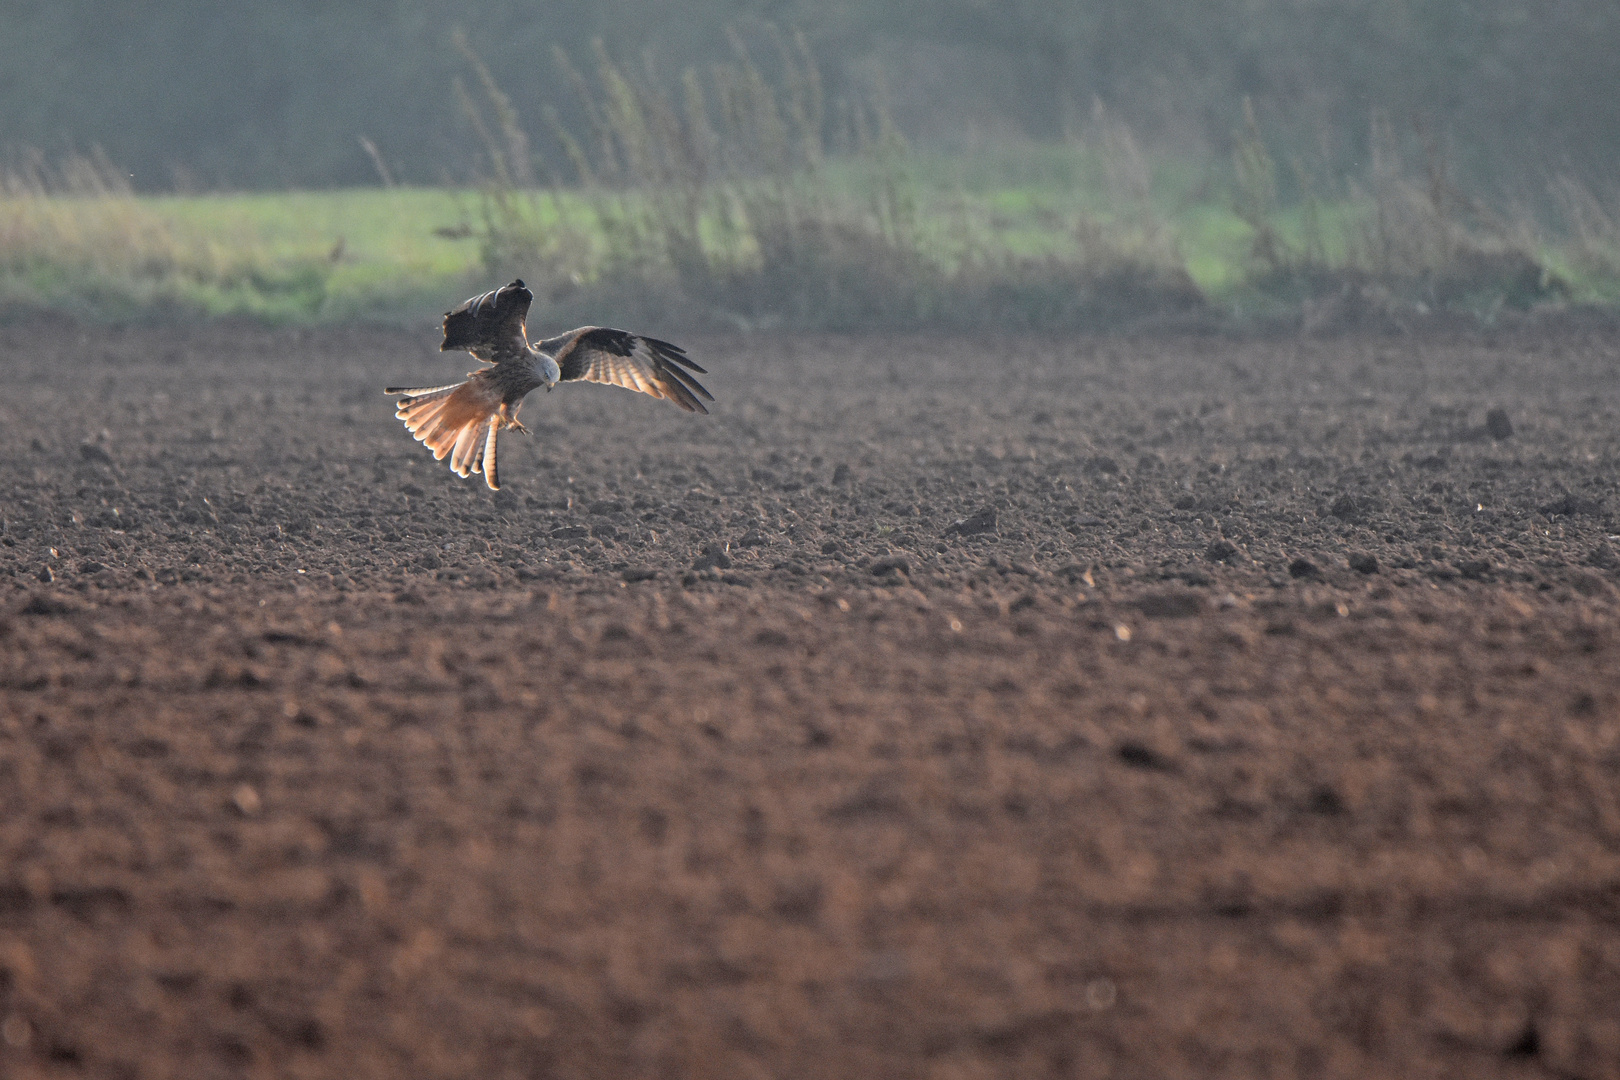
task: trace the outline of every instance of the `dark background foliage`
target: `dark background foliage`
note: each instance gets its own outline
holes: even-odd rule
[[[358,139],[371,138],[400,180],[429,183],[468,178],[476,144],[456,105],[450,81],[468,67],[450,43],[459,25],[534,130],[537,151],[549,155],[539,111],[549,101],[572,121],[573,96],[551,57],[554,45],[589,63],[590,42],[599,37],[622,63],[650,63],[663,78],[732,55],[727,30],[760,42],[767,23],[804,31],[823,74],[831,98],[879,96],[912,142],[947,150],[1008,134],[1052,138],[1077,125],[1099,97],[1149,144],[1187,153],[1224,153],[1247,95],[1270,132],[1287,145],[1352,170],[1364,155],[1369,115],[1383,109],[1400,125],[1424,124],[1472,178],[1536,188],[1549,170],[1601,179],[1620,163],[1620,7],[1611,0],[845,0],[626,0],[450,3],[446,0],[355,0],[340,5],[291,0],[225,5],[189,0],[112,3],[105,0],[8,0],[0,6],[0,147],[101,148],[132,172],[140,189],[313,186],[371,183],[377,176]]]

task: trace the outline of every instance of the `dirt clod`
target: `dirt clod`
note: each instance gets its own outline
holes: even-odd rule
[[[1168,771],[1171,767],[1170,761],[1160,753],[1141,743],[1132,740],[1119,744],[1115,752],[1120,761],[1133,768],[1151,770]]]
[[[1334,517],[1347,522],[1359,522],[1365,520],[1377,507],[1376,500],[1364,495],[1346,493],[1339,496],[1331,503],[1330,512]]]
[[[1514,427],[1510,418],[1505,409],[1499,407],[1488,410],[1485,417],[1485,431],[1491,438],[1499,441],[1511,438],[1514,433]]]
[[[733,563],[728,550],[728,545],[716,543],[707,545],[691,565],[693,570],[728,569],[732,567]]]
[[[1134,606],[1144,615],[1150,618],[1186,618],[1196,615],[1203,609],[1204,601],[1202,594],[1191,590],[1151,592],[1134,601]]]

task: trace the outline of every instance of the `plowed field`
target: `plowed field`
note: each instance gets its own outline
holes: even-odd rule
[[[1620,335],[1573,327],[1319,340],[720,337],[684,341],[719,401],[707,418],[613,388],[573,385],[529,399],[531,439],[503,439],[501,493],[456,478],[408,437],[379,388],[458,377],[472,361],[437,353],[435,332],[96,329],[17,322],[0,333],[0,1077],[1117,1077],[1620,1076]]]

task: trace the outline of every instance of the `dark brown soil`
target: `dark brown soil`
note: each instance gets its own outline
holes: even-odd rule
[[[422,332],[120,331],[26,323],[0,333],[0,1077],[1620,1077],[1620,340],[1600,331],[1282,341],[726,337],[687,341],[719,403],[706,419],[615,389],[574,386],[530,399],[531,440],[504,441],[502,493],[456,478],[407,437],[378,388],[463,372]]]

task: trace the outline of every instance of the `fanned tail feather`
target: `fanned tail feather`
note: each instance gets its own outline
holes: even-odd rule
[[[481,423],[468,423],[461,427],[456,435],[450,454],[450,467],[458,476],[466,477],[479,466],[477,464],[481,459],[486,438],[490,425],[487,420]]]
[[[419,400],[430,395],[448,394],[464,384],[458,382],[439,386],[410,388],[404,387],[392,387],[384,389],[385,395],[404,395],[401,405],[407,404],[414,400]]]
[[[489,428],[482,455],[482,468],[488,487],[493,490],[499,490],[499,479],[497,469],[497,454],[496,449],[499,426],[492,424]]]
[[[384,392],[402,394],[395,413],[409,431],[433,453],[437,461],[449,456],[451,469],[463,478],[474,472],[483,472],[488,488],[498,489],[499,484],[494,465],[497,433],[502,424],[499,394],[487,381],[475,378],[462,383],[430,388],[390,388]]]

